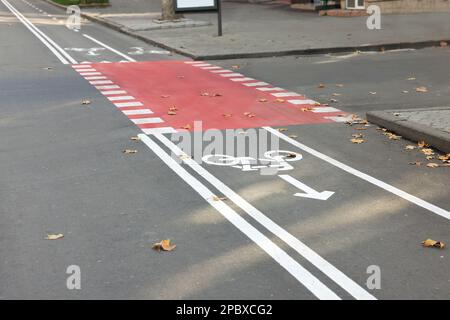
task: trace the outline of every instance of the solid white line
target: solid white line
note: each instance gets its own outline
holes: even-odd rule
[[[201,69],[208,70],[213,70],[222,69],[221,67],[215,66],[208,66],[204,67],[201,67]]]
[[[124,103],[115,103],[115,106],[119,108],[124,107],[137,107],[142,106],[144,105],[140,102],[126,102]]]
[[[83,34],[83,36],[98,44],[111,51],[131,62],[137,62],[134,59],[122,53],[117,50],[112,48],[100,41],[86,34]]]
[[[100,90],[109,89],[117,89],[121,88],[117,85],[108,85],[104,86],[95,86],[95,88]]]
[[[122,94],[126,94],[127,92],[123,90],[111,90],[109,91],[102,91],[100,92],[104,95],[109,95]]]
[[[87,80],[94,80],[107,79],[107,77],[105,76],[89,76],[87,77],[83,77]]]
[[[289,103],[296,105],[316,105],[317,103],[317,102],[312,100],[306,99],[296,99],[294,100],[288,100]]]
[[[96,85],[101,84],[112,84],[114,83],[110,80],[101,80],[97,81],[90,81],[90,84]]]
[[[146,134],[152,134],[150,135],[157,134],[172,134],[178,132],[172,127],[161,127],[157,128],[142,128],[141,130]]]
[[[221,214],[231,223],[255,243],[284,268],[294,277],[317,297],[320,299],[326,299],[341,300],[338,296],[278,246],[244,219],[230,207],[222,201],[215,201],[215,195],[197,179],[188,172],[151,139],[147,135],[139,134],[138,136],[142,142],[146,145],[164,162],[182,179],[188,184],[206,201]],[[161,141],[162,134],[153,135]]]
[[[14,12],[14,8],[8,4],[7,4],[6,0],[1,0],[4,5],[16,16],[18,20],[22,22],[26,28],[36,36],[53,54],[64,64],[69,64],[69,63],[52,45],[48,42],[38,33],[29,25],[28,25],[26,21],[21,18],[18,13]]]
[[[107,99],[111,101],[120,101],[124,100],[122,101],[130,100],[134,100],[136,99],[132,96],[118,96],[116,97],[108,97]]]
[[[164,122],[161,118],[155,117],[153,118],[146,118],[130,119],[133,123],[138,124],[149,124],[160,123]]]
[[[341,286],[345,290],[357,299],[376,299],[373,296],[348,277],[295,237],[277,224],[248,202],[205,169],[190,157],[179,157],[196,172],[211,184],[225,196],[236,204],[267,229],[285,242],[320,270],[331,279]],[[186,155],[183,151],[171,141],[162,135],[155,135],[155,137],[171,150],[175,155],[180,156]]]
[[[328,113],[334,112],[338,112],[342,111],[333,107],[316,107],[312,110],[311,110],[312,112],[317,113]]]
[[[273,96],[281,98],[282,97],[286,97],[301,96],[300,94],[293,92],[279,92],[277,93],[271,93],[272,96],[273,94]]]
[[[91,65],[83,64],[79,64],[77,65],[73,65],[71,66],[75,69],[79,69],[92,68],[92,66]]]
[[[78,72],[94,72],[98,70],[91,68],[90,68],[76,68],[74,69]]]
[[[153,114],[153,112],[151,110],[147,109],[140,109],[136,110],[122,110],[122,112],[126,115],[134,115],[149,114]]]
[[[268,83],[264,82],[254,82],[252,83],[243,83],[243,85],[251,87],[256,86],[265,86],[269,85]]]
[[[194,61],[184,61],[184,63],[189,64],[195,64],[202,63],[204,62]]]
[[[199,67],[204,67],[211,66],[211,64],[206,63],[203,63],[199,64],[192,64],[192,66]]]
[[[32,28],[39,34],[50,44],[64,56],[69,62],[73,64],[77,64],[76,60],[75,60],[64,50],[59,46],[39,29],[33,24],[22,14],[16,9],[6,0],[1,0],[4,4],[6,6],[10,9],[10,11],[18,17],[22,18],[23,19],[19,19],[22,23],[27,24]],[[53,49],[52,52],[54,53]]]
[[[402,198],[421,207],[445,218],[450,220],[450,212],[434,205],[397,188],[362,172],[351,167],[305,145],[295,140],[290,138],[277,130],[270,127],[263,127],[264,129],[288,142],[304,151],[333,165],[351,174],[377,186]]]
[[[99,72],[85,72],[87,73],[81,72],[80,75],[85,76],[96,76],[98,75],[99,76],[103,74]]]
[[[213,73],[230,73],[233,71],[224,69],[222,70],[216,70],[210,71]]]

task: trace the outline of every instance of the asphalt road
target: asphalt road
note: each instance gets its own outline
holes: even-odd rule
[[[374,125],[358,130],[343,123],[331,122],[281,126],[287,130],[257,129],[260,144],[263,132],[272,138],[279,137],[279,149],[302,154],[302,160],[288,162],[293,168],[273,175],[231,167],[186,161],[180,165],[170,159],[170,151],[177,151],[168,134],[145,135],[118,108],[69,65],[88,62],[138,97],[147,98],[152,94],[163,95],[170,89],[176,95],[177,83],[155,82],[143,89],[138,85],[150,77],[155,60],[187,60],[87,21],[78,33],[64,27],[65,14],[42,1],[2,0],[0,4],[0,90],[0,299],[319,299],[448,299],[450,295],[449,249],[422,248],[421,241],[430,238],[449,243],[449,169],[408,165],[413,161],[428,162],[421,153],[404,149],[411,141],[390,140]],[[238,69],[239,73],[306,96],[349,113],[363,114],[371,110],[448,105],[450,89],[449,48],[432,48],[413,51],[209,62],[213,65]],[[74,61],[65,64],[9,11],[8,3],[44,33],[51,48],[61,47]],[[75,264],[81,268],[81,290],[68,290],[66,268]],[[174,252],[158,253],[151,249],[153,243],[167,237],[178,245]],[[380,268],[381,289],[366,287],[370,265]],[[312,191],[304,186],[315,190],[335,192],[326,200],[293,195]],[[206,83],[202,75],[189,82],[189,89],[200,90]],[[202,121],[205,115],[196,113],[196,106],[186,101],[186,112]],[[357,145],[350,142],[352,134],[363,133],[365,142]],[[44,240],[46,234],[65,234],[61,240]],[[427,94],[416,93],[415,88],[422,85],[429,87]],[[135,73],[135,65],[149,68],[150,72]],[[303,185],[288,183],[280,174],[287,175]],[[137,154],[122,154],[123,149],[137,149]],[[236,108],[247,108],[236,96]],[[129,60],[151,61],[141,65]],[[140,133],[141,141],[129,140]],[[227,199],[215,201],[213,194]]]

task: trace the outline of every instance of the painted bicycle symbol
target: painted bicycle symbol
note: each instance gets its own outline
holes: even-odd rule
[[[273,168],[279,171],[285,171],[295,169],[287,162],[298,161],[302,159],[302,155],[294,152],[282,150],[272,150],[265,152],[263,158],[256,159],[252,157],[236,157],[220,154],[213,154],[207,155],[202,158],[202,161],[210,165],[227,166],[240,169],[243,171],[254,171],[267,168]]]

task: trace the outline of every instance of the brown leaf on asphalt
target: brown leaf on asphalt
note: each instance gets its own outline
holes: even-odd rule
[[[224,201],[228,199],[225,197],[219,197],[215,195],[213,197],[214,202],[215,201]]]
[[[186,77],[182,75],[178,75],[177,78],[182,79],[184,79]]]
[[[237,70],[240,69],[240,66],[238,65],[234,65],[231,67],[233,70]]]
[[[140,139],[139,137],[135,136],[134,136],[130,138],[130,140],[137,141],[141,140]]]
[[[426,159],[429,160],[433,160],[434,158],[434,156],[426,156]]]
[[[356,127],[355,130],[367,130],[367,127]]]
[[[168,111],[167,114],[170,115],[175,115],[178,114],[174,111]]]
[[[211,95],[207,92],[203,92],[199,95],[204,96],[208,96]]]
[[[335,103],[339,102],[338,101],[337,99],[330,99],[330,102]]]
[[[339,93],[334,93],[331,95],[336,96],[340,96],[343,94]]]
[[[293,138],[294,139],[298,137],[297,135],[289,135],[289,138]]]
[[[344,85],[342,84],[336,84],[336,87],[344,87]]]
[[[405,150],[412,150],[416,149],[416,146],[412,145],[407,145],[406,147],[405,145]]]
[[[62,234],[47,234],[46,238],[44,239],[47,240],[57,240],[62,238],[65,236]]]
[[[435,163],[428,163],[426,166],[430,168],[435,168],[439,167],[439,164]]]
[[[82,105],[87,105],[91,104],[91,101],[89,100],[82,100],[81,104],[82,102]]]
[[[122,151],[124,154],[136,154],[137,152],[137,150],[133,149],[126,149]]]
[[[286,101],[285,99],[278,98],[274,101],[282,103]]]
[[[322,83],[321,83],[316,87],[321,88],[325,88],[325,85]]]
[[[368,92],[372,95],[376,95],[378,93],[376,92]]]
[[[169,239],[164,239],[166,240],[161,240],[161,241],[154,244],[153,244],[152,248],[155,250],[159,252],[162,251],[173,251],[176,247],[176,245],[175,244],[171,244],[171,240]]]
[[[289,130],[285,128],[280,128],[276,130],[280,131],[278,132],[284,132]]]
[[[444,162],[448,160],[449,160],[450,156],[450,154],[445,154],[447,155],[440,155],[439,154],[438,159]]]
[[[412,81],[417,79],[414,77],[410,77],[406,79],[409,81]]]
[[[245,112],[244,115],[249,118],[251,118],[255,117],[255,114],[254,114],[250,112]]]
[[[425,149],[422,149],[419,151],[428,156],[430,155],[434,155],[434,153],[433,149],[427,148],[423,148]]]
[[[362,138],[363,136],[363,134],[352,134],[352,137],[355,138]]]
[[[444,41],[441,41],[440,43],[440,47],[447,47],[448,43]]]
[[[409,91],[405,90],[403,90],[402,93],[407,94],[405,93],[409,93]]]
[[[427,87],[423,86],[419,87],[416,88],[416,92],[423,93],[429,92],[428,91]]]
[[[365,142],[365,140],[360,138],[354,138],[349,140],[352,141],[350,142],[357,144],[361,144]]]
[[[395,133],[387,132],[382,133],[386,136],[391,140],[400,140],[401,138],[402,137],[394,134]]]
[[[54,69],[51,67],[47,67],[43,68],[45,70],[49,70],[50,71]]]
[[[181,127],[183,129],[190,130],[191,129],[191,125],[189,124],[187,124]]]
[[[290,153],[286,155],[286,158],[290,159],[298,157],[296,156],[298,155],[294,153]]]
[[[411,165],[421,166],[423,164],[419,161],[414,161],[416,162],[409,162],[410,166]]]
[[[304,107],[306,108],[301,108],[299,109],[303,112],[309,112],[315,109],[311,107]]]
[[[171,96],[169,95],[162,95],[159,97],[164,98],[168,98]]]
[[[257,100],[260,102],[267,102],[269,101],[265,98],[261,98]]]
[[[226,118],[231,117],[232,117],[232,114],[230,114],[226,113],[226,114],[221,115]]]
[[[418,147],[423,148],[423,147],[427,147],[430,145],[428,144],[424,141],[420,141],[417,143]]]
[[[445,248],[445,244],[443,242],[434,240],[432,239],[427,239],[421,242],[421,244],[425,247],[432,247],[440,249],[444,249]]]
[[[223,95],[219,93],[215,93],[211,96],[214,97],[220,97]]]

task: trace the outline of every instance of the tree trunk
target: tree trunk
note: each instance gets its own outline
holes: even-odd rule
[[[174,5],[175,7],[174,0],[162,0],[162,13],[161,20],[173,20],[177,18],[178,18],[175,12]]]

